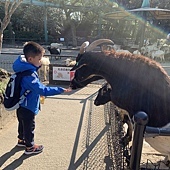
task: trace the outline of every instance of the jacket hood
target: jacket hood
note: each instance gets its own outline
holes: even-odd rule
[[[28,62],[27,61],[24,55],[20,55],[15,61],[13,64],[13,68],[14,72],[18,73],[16,72],[22,72],[28,70],[38,71],[36,70],[40,67],[37,67]]]

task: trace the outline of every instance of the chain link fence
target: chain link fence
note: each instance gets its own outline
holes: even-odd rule
[[[129,165],[130,165],[131,152],[132,142],[127,146],[125,148],[122,144],[122,138],[125,134],[127,130],[123,125],[119,111],[120,109],[116,107],[113,103],[109,102],[103,106],[95,106],[93,103],[97,94],[98,93],[94,93],[88,100],[88,109],[85,121],[85,127],[83,135],[84,142],[82,144],[82,153],[87,151],[90,147],[91,149],[85,157],[84,161],[82,163],[77,169],[82,169],[87,170],[91,169],[98,170],[125,170],[130,169]],[[142,160],[140,164],[140,170],[163,170],[170,169],[165,163],[161,156],[159,161],[151,160],[153,159],[148,159],[146,155],[141,153]],[[152,155],[152,157],[156,156],[159,157],[159,155]]]

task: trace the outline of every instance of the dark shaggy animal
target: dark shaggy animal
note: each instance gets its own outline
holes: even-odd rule
[[[158,127],[162,127],[170,122],[170,80],[168,75],[165,71],[160,64],[148,58],[141,55],[136,55],[120,52],[122,53],[116,53],[115,51],[103,52],[92,52],[92,45],[98,45],[100,40],[97,41],[88,46],[88,43],[83,44],[80,49],[80,53],[77,58],[77,64],[71,69],[76,71],[75,76],[70,85],[72,87],[76,89],[80,83],[82,88],[83,84],[82,82],[92,78],[92,77],[99,76],[103,78],[110,84],[112,89],[111,94],[111,101],[120,108],[126,110],[129,114],[131,118],[139,111],[143,111],[147,113],[149,118],[147,126]]]
[[[103,105],[110,101],[111,101],[111,94],[110,96],[111,92],[111,88],[107,82],[105,85],[104,83],[104,86],[99,89],[98,92],[98,93],[94,101],[94,103],[96,106]]]
[[[52,47],[47,47],[47,48],[51,55],[51,59],[53,55],[55,56],[59,56],[61,53],[61,49],[60,48]],[[61,58],[61,57],[60,56],[60,58]]]
[[[61,53],[61,49],[53,47],[47,47],[47,48],[50,53],[51,54],[55,54],[60,55]]]
[[[127,146],[132,139],[133,126],[129,117],[129,116],[128,112],[122,109],[119,109],[119,112],[121,119],[124,125],[125,122],[128,126],[127,132],[125,136],[122,139],[122,143],[124,147]],[[98,90],[98,93],[94,101],[94,103],[96,106],[103,105],[110,101],[111,101],[111,88],[109,84],[107,82],[105,85]]]

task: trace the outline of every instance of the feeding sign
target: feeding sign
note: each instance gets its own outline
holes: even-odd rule
[[[74,72],[76,71],[70,71],[71,69],[71,67],[53,67],[53,80],[66,81],[71,81],[73,79],[74,75]]]

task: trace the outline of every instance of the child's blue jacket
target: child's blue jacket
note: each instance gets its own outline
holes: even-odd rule
[[[23,103],[20,104],[20,107],[21,106],[32,111],[33,113],[38,114],[40,106],[40,95],[43,96],[50,96],[60,94],[64,92],[64,88],[60,87],[48,87],[42,84],[39,79],[38,76],[37,72],[38,68],[30,63],[26,61],[25,57],[22,55],[18,57],[13,64],[13,68],[14,72],[22,72],[28,70],[32,72],[33,73],[29,76],[25,76],[22,78],[21,85],[21,96],[26,90],[30,90],[30,92],[27,96]]]

